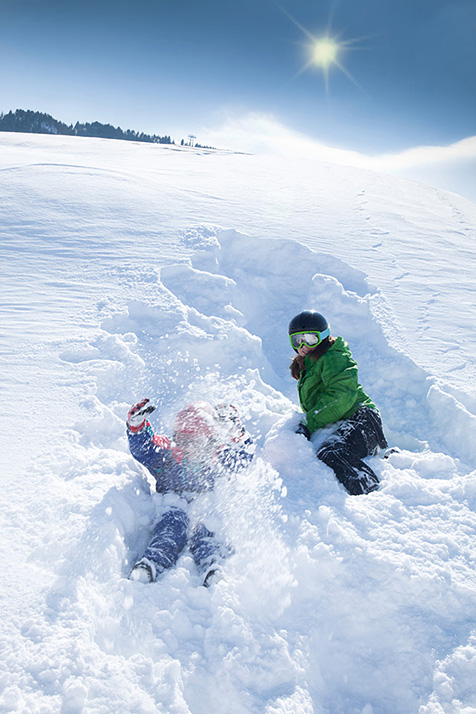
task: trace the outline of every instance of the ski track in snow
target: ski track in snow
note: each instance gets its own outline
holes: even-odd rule
[[[476,711],[476,515],[476,419],[441,382],[389,344],[389,304],[363,274],[340,259],[289,240],[258,239],[233,230],[195,224],[181,231],[178,245],[158,267],[111,262],[102,277],[107,286],[107,270],[125,287],[142,285],[145,299],[131,299],[118,308],[106,298],[83,320],[100,328],[52,335],[67,386],[76,385],[81,412],[72,428],[58,434],[27,468],[35,492],[28,495],[26,511],[8,502],[1,514],[11,557],[27,552],[28,583],[20,585],[29,609],[17,609],[6,600],[0,678],[0,711],[27,714],[136,714],[469,714]],[[197,502],[193,509],[232,542],[236,552],[225,565],[225,577],[210,590],[202,588],[191,558],[186,551],[175,568],[148,587],[126,579],[133,561],[144,551],[155,517],[176,498],[150,493],[150,478],[128,453],[123,419],[131,403],[146,395],[159,406],[151,419],[157,432],[170,433],[175,412],[192,399],[234,402],[259,447],[253,466]],[[299,420],[294,385],[287,372],[291,352],[281,334],[290,317],[308,305],[319,306],[348,342],[359,364],[360,381],[380,408],[388,439],[402,451],[373,464],[381,479],[381,490],[366,497],[347,497],[330,470],[314,458],[315,447],[293,432]],[[356,208],[368,222],[378,251],[385,230],[373,225],[363,191]],[[19,571],[8,570],[5,584],[15,594]],[[76,248],[59,240],[55,255]],[[52,282],[61,293],[63,283],[56,273]],[[79,299],[65,290],[72,306]],[[421,314],[422,329],[431,316]],[[402,271],[401,282],[412,278]]]

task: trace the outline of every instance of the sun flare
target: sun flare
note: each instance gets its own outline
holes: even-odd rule
[[[330,37],[323,37],[315,41],[311,48],[311,61],[313,65],[323,68],[327,68],[337,63],[340,46],[337,41]]]
[[[331,68],[335,66],[339,70],[353,83],[358,87],[362,89],[356,80],[349,71],[343,64],[343,57],[348,50],[359,49],[355,45],[366,38],[342,40],[330,34],[330,24],[323,36],[315,36],[285,10],[281,8],[283,12],[301,31],[309,40],[305,48],[307,55],[307,61],[298,74],[302,73],[309,69],[316,68],[322,71],[327,94],[329,90],[329,76]]]

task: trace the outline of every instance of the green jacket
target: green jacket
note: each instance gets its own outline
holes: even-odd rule
[[[330,424],[350,417],[362,406],[367,406],[377,411],[375,406],[358,381],[358,367],[352,356],[348,345],[341,337],[337,337],[335,341],[322,356],[315,360],[308,354],[305,358],[305,367],[301,372],[298,384],[299,397],[301,406],[306,415],[304,421],[311,432]]]

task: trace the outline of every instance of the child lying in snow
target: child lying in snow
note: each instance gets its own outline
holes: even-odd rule
[[[183,496],[183,508],[175,506],[162,515],[154,528],[151,541],[143,556],[132,569],[131,578],[145,582],[153,582],[163,570],[173,566],[187,543],[198,569],[203,575],[203,584],[208,586],[212,577],[216,574],[220,562],[225,556],[225,549],[203,523],[196,524],[191,534],[187,506],[196,494],[212,489],[216,478],[225,472],[235,471],[249,464],[253,458],[254,450],[251,439],[241,425],[237,411],[232,405],[219,405],[215,407],[205,401],[190,404],[176,415],[172,442],[168,437],[155,435],[146,416],[156,409],[148,399],[143,399],[130,409],[127,420],[127,431],[131,455],[148,469],[156,481],[156,490],[160,493],[172,492]]]
[[[365,457],[376,454],[380,449],[388,446],[384,435],[379,412],[359,383],[357,365],[350,352],[348,344],[340,337],[331,337],[328,322],[320,313],[313,311],[303,311],[291,320],[288,331],[292,347],[297,354],[291,365],[292,376],[297,379],[300,403],[305,415],[297,431],[309,439],[315,431],[334,423],[338,423],[333,434],[321,444],[317,452],[317,457],[335,471],[336,477],[351,495],[365,494],[378,488],[378,478],[369,465],[361,460]]]

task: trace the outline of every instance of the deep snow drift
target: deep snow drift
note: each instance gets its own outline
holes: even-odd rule
[[[5,317],[1,386],[8,411],[2,448],[2,633],[1,712],[77,714],[166,712],[172,714],[468,714],[476,711],[476,426],[473,376],[474,306],[472,299],[474,206],[459,197],[375,174],[301,162],[289,167],[268,158],[194,152],[95,140],[1,135],[2,306]],[[144,548],[154,519],[170,498],[151,494],[147,474],[128,454],[123,420],[129,405],[143,395],[160,405],[151,418],[157,431],[170,432],[175,411],[194,398],[234,402],[259,449],[256,463],[194,506],[214,517],[237,551],[226,563],[225,578],[209,591],[202,587],[189,553],[155,584],[147,586],[127,580],[130,565]],[[307,306],[319,309],[348,341],[359,364],[361,383],[381,410],[388,439],[403,451],[372,463],[382,482],[381,490],[366,497],[348,497],[327,468],[315,459],[313,446],[293,431],[299,417],[286,330],[290,317]],[[411,338],[416,324],[422,339]],[[423,307],[415,302],[428,292]]]

